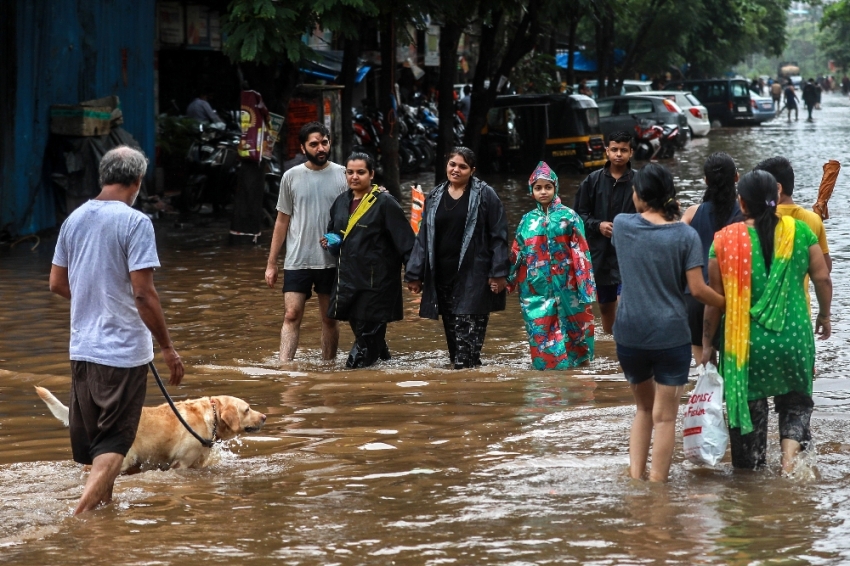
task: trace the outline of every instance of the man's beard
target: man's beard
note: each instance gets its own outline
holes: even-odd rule
[[[320,157],[317,155],[313,155],[309,152],[305,152],[306,158],[313,164],[317,166],[322,166],[326,164],[328,160],[328,154],[326,153]]]

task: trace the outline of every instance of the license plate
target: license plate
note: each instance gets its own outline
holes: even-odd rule
[[[761,105],[762,109],[764,109],[768,110],[772,109],[772,105],[770,104],[764,103]]]
[[[737,108],[738,112],[746,113],[747,111],[747,107],[745,106],[738,106]]]

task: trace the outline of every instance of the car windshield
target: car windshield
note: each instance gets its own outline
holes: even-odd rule
[[[685,98],[688,102],[694,106],[698,106],[701,105],[700,101],[693,95],[689,93],[687,93],[686,95],[685,93]]]

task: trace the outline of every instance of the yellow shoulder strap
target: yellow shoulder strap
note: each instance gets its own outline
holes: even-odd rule
[[[350,231],[355,227],[357,222],[361,219],[376,201],[380,190],[377,185],[373,185],[371,192],[364,197],[350,217],[346,228],[342,231],[343,239],[345,239]]]

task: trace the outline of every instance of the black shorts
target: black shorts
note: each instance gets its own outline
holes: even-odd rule
[[[71,360],[72,382],[69,412],[69,424],[73,458],[78,463],[90,465],[95,457],[107,453],[115,453],[125,456],[134,442],[146,393],[147,365],[130,368],[119,368],[88,362]]]
[[[304,269],[288,270],[284,269],[283,293],[294,292],[305,294],[307,299],[311,298],[313,288],[317,294],[330,295],[337,280],[337,268],[326,268],[324,269]]]
[[[694,298],[691,294],[687,293],[685,299],[687,308],[688,320],[691,336],[691,345],[701,347],[703,331],[705,305]]]
[[[612,303],[617,301],[622,289],[621,284],[613,284],[609,285],[597,285],[597,302],[600,304]]]

